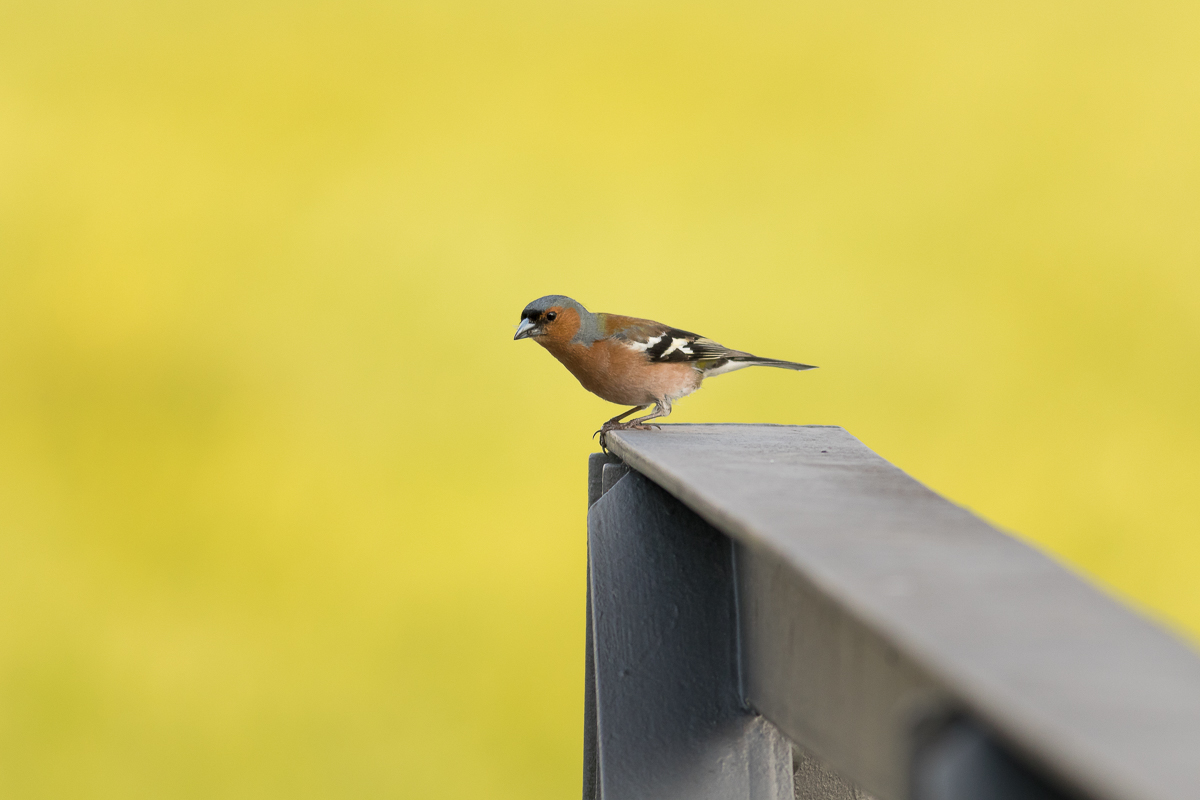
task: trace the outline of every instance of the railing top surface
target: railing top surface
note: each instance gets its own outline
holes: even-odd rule
[[[657,431],[622,431],[609,434],[609,448],[626,463],[659,484],[710,523],[744,545],[772,550],[815,588],[919,664],[1004,737],[1065,778],[1099,797],[1161,799],[1200,796],[1200,659],[1192,649],[1037,550],[993,528],[977,516],[944,499],[879,457],[842,428],[823,426],[736,425],[668,425]]]

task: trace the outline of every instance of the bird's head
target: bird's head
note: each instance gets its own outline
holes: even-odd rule
[[[590,314],[582,305],[570,298],[560,295],[550,295],[538,299],[527,305],[521,314],[520,322],[513,340],[528,338],[568,341],[580,330],[581,321]]]

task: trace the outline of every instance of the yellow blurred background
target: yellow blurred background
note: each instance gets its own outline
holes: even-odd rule
[[[757,369],[718,379],[678,405],[671,420],[840,424],[915,477],[1061,558],[1194,641],[1200,640],[1200,543],[1196,538],[1200,379],[1200,5],[1178,2],[625,3],[143,2],[0,3],[0,796],[15,798],[561,798],[580,790],[585,476],[592,431],[617,410],[585,392],[537,345],[510,340],[522,306],[542,294],[567,293],[594,310],[653,317],[759,354],[820,364],[812,374]]]

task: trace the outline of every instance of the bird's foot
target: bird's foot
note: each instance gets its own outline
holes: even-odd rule
[[[655,429],[658,427],[636,422],[616,422],[610,421],[603,424],[601,428],[597,433],[605,433],[615,430],[648,430]]]
[[[660,426],[634,422],[616,422],[610,421],[603,424],[601,428],[593,434],[593,439],[599,434],[599,443],[604,453],[608,453],[606,438],[607,434],[612,431],[623,430],[641,430],[645,431],[654,430],[658,430]]]

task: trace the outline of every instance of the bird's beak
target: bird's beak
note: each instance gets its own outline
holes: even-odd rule
[[[537,334],[537,326],[530,320],[523,317],[514,336],[514,340],[519,340],[525,338],[529,338]]]

